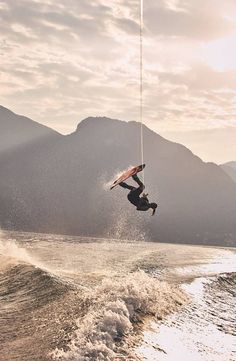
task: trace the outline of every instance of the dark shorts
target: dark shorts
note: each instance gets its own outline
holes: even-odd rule
[[[140,196],[142,193],[144,189],[144,186],[143,185],[137,188],[132,189],[129,193],[127,197],[130,202],[137,207],[140,205]]]

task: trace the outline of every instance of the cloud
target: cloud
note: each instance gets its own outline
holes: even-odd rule
[[[154,36],[166,36],[190,38],[197,40],[205,40],[209,41],[230,34],[236,30],[235,23],[225,15],[232,7],[231,1],[225,1],[222,14],[222,5],[220,1],[216,0],[196,0],[188,1],[184,0],[174,1],[166,1],[154,2],[151,0],[147,0],[145,14],[147,21],[147,30],[151,32]]]
[[[110,8],[94,2],[89,2],[90,5],[84,1],[68,1],[68,7],[61,1],[56,2],[54,1],[40,2],[24,0],[20,2],[16,2],[9,0],[6,6],[0,9],[2,24],[6,34],[8,28],[8,36],[15,38],[25,33],[31,34],[31,40],[43,43],[48,43],[52,37],[54,41],[57,36],[58,42],[62,36],[61,42],[69,37],[73,40],[74,39],[97,37],[105,35],[106,22],[109,18],[109,14]]]
[[[146,79],[144,105],[145,103],[144,114],[145,118],[149,118],[149,123],[154,130],[164,132],[173,130],[178,131],[204,129],[227,126],[236,125],[236,70],[230,70],[226,72],[217,71],[206,65],[201,63],[196,63],[189,69],[183,69],[179,71],[166,72],[161,70],[156,70],[152,71],[152,75]]]
[[[179,73],[159,73],[159,78],[164,82],[168,82],[182,86],[186,86],[188,90],[195,91],[205,91],[212,90],[231,89],[236,91],[236,70],[222,71],[217,71],[213,69],[207,65],[203,63],[196,63],[192,68],[186,71]]]
[[[19,1],[5,0],[0,3],[0,43],[1,65],[0,73],[1,81],[0,95],[4,105],[19,113],[24,114],[65,133],[71,132],[82,118],[93,115],[103,115],[128,120],[139,120],[139,18],[140,4],[138,0],[67,0],[23,0]],[[145,22],[144,41],[144,112],[145,122],[155,130],[164,129],[170,130],[213,127],[216,123],[225,125],[235,123],[235,86],[236,82],[235,65],[228,69],[223,56],[217,64],[219,71],[215,68],[214,55],[218,49],[218,41],[231,34],[234,40],[236,19],[232,14],[236,13],[236,5],[234,0],[163,0],[156,1],[144,0],[144,18]],[[207,48],[214,43],[214,54],[206,57]],[[228,40],[227,49],[232,49],[233,40]]]

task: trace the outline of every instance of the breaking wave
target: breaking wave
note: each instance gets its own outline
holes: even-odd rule
[[[105,361],[126,359],[133,360],[138,360],[138,358],[132,350],[132,347],[141,333],[136,331],[141,329],[143,319],[148,316],[152,316],[161,319],[167,315],[178,310],[178,308],[187,301],[187,297],[182,290],[176,287],[160,281],[149,276],[141,270],[129,275],[122,279],[107,279],[103,281],[101,285],[83,295],[83,313],[76,321],[77,328],[69,345],[69,349],[65,351],[57,349],[53,352],[53,359],[73,361],[85,361],[90,360]]]
[[[34,263],[38,264],[25,249],[19,246],[14,242],[8,242],[0,241],[0,280],[0,342],[1,346],[0,361],[14,360],[29,361],[36,361],[41,360],[48,361],[52,358],[46,356],[54,347],[68,342],[68,332],[73,329],[71,326],[74,314],[67,317],[68,312],[64,305],[68,303],[73,304],[73,295],[72,286],[50,272],[35,265]],[[22,340],[24,340],[24,347],[22,347]],[[66,328],[66,332],[62,331]],[[43,349],[40,345],[44,345]]]
[[[59,280],[48,273],[31,265],[23,264],[19,264],[12,267],[7,268],[6,272],[0,274],[0,300],[2,303],[6,302],[10,305],[14,305],[14,309],[18,309],[18,312],[25,310],[29,311],[33,308],[41,307],[45,304],[47,304],[67,291],[68,286],[64,284]]]

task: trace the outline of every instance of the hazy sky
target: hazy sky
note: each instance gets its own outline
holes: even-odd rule
[[[26,115],[63,133],[69,133],[73,131],[80,120],[88,116],[102,115],[125,120],[138,120],[139,38],[139,1],[135,0],[9,0],[0,0],[0,54],[1,60],[0,75],[1,79],[0,96],[0,104],[18,113]],[[236,127],[236,0],[144,0],[144,64],[145,68],[144,83],[144,115],[145,123],[159,133],[200,130],[215,128]]]

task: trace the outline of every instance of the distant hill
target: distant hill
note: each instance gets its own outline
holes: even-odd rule
[[[16,150],[20,147],[20,148],[36,142],[41,142],[45,140],[45,138],[55,138],[60,135],[55,131],[32,120],[26,117],[22,116],[16,114],[4,107],[0,105],[0,157],[2,152],[3,153]]]
[[[236,161],[232,161],[221,165],[221,167],[236,183]]]
[[[236,161],[231,161],[224,164],[225,165],[226,165],[236,170]]]
[[[0,220],[2,228],[7,228],[42,232],[98,236],[128,239],[138,239],[142,238],[168,242],[178,242],[202,244],[236,245],[236,226],[235,222],[236,204],[236,185],[220,167],[212,163],[205,163],[182,145],[168,141],[144,126],[144,141],[146,166],[145,181],[150,200],[159,202],[158,214],[152,217],[149,212],[139,213],[126,199],[127,192],[119,186],[110,192],[107,184],[119,170],[123,170],[132,165],[140,164],[140,124],[135,122],[127,122],[101,117],[84,119],[72,135],[64,136],[54,134],[54,140],[45,141],[43,146],[37,147],[34,142],[26,149],[19,150],[0,158],[1,175],[0,182]]]

